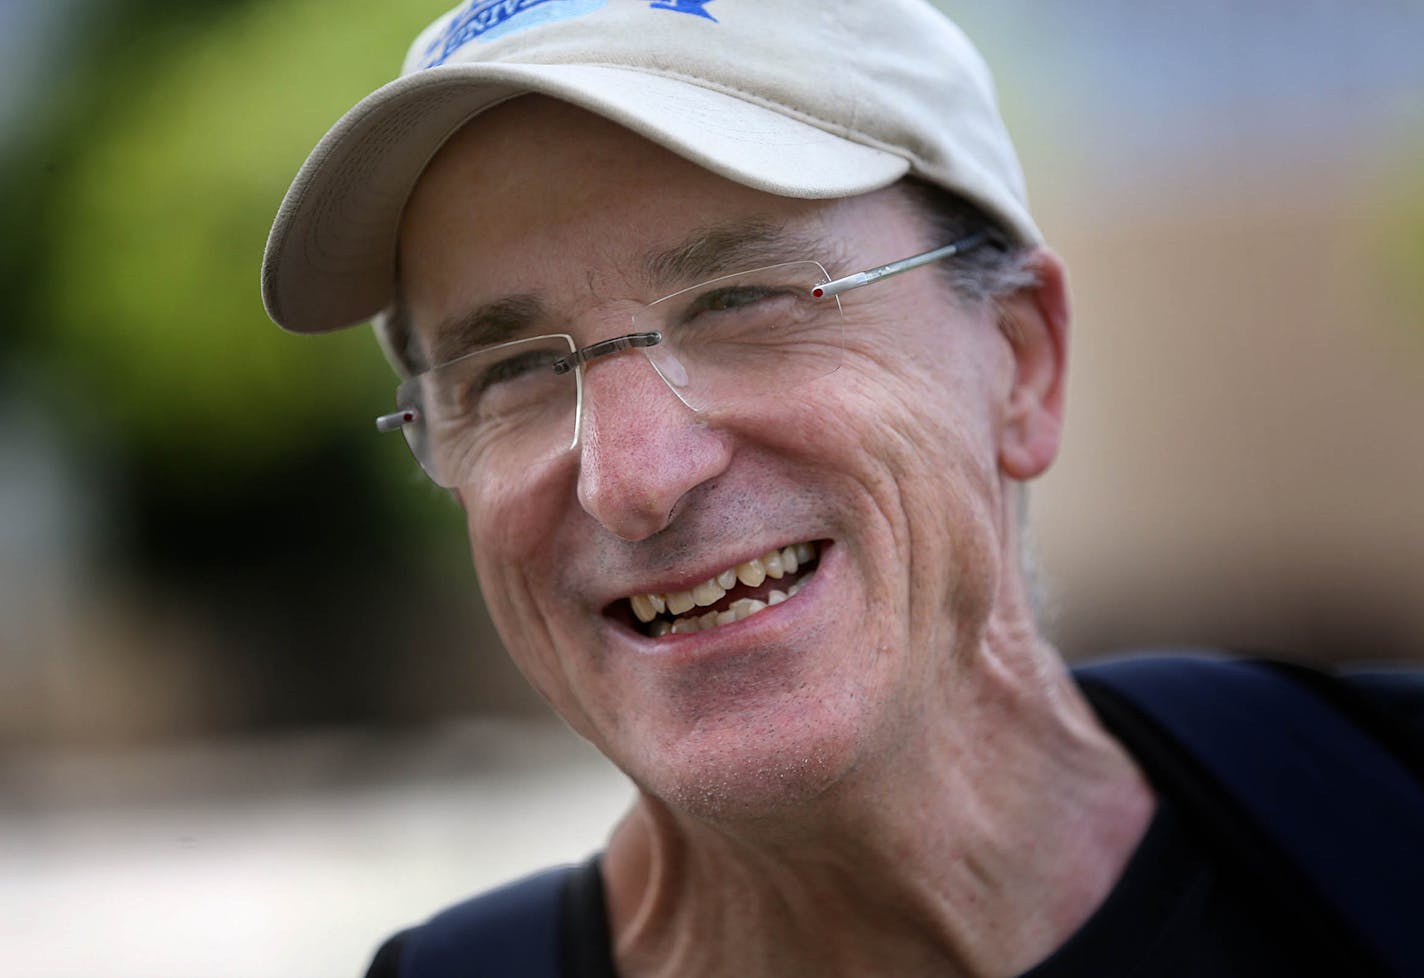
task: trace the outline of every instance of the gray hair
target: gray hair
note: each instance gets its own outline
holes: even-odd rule
[[[1009,244],[1005,247],[978,247],[952,260],[936,263],[935,267],[956,298],[970,307],[996,303],[1023,290],[1035,288],[1041,282],[1033,264],[1035,248]],[[906,178],[898,186],[926,223],[927,247],[933,247],[959,239],[986,227],[997,230],[1005,243],[1012,241],[983,211],[968,201],[937,186],[914,178]],[[1048,613],[1046,590],[1042,580],[1029,517],[1029,494],[1027,483],[1016,482],[1013,503],[1017,534],[1019,569],[1030,605],[1041,626]]]
[[[372,326],[379,344],[386,358],[402,379],[412,376],[424,369],[425,355],[419,348],[412,328],[407,304],[399,282],[399,257],[397,257],[397,273],[393,288],[393,299],[390,305],[373,317]]]
[[[973,203],[936,185],[912,177],[902,180],[897,186],[926,224],[927,247],[937,247],[987,228],[993,230],[1004,243],[1003,247],[978,247],[948,261],[938,262],[935,266],[956,296],[971,306],[995,301],[1037,286],[1040,280],[1033,266],[1034,248],[1014,244],[1012,236]]]

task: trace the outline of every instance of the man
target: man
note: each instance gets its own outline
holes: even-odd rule
[[[1034,622],[1021,553],[1022,484],[1048,468],[1059,446],[1069,316],[1064,271],[1029,216],[1017,164],[980,58],[953,25],[916,0],[838,6],[799,0],[699,3],[476,0],[445,14],[411,46],[402,78],[366,99],[330,133],[299,175],[272,233],[262,285],[271,316],[288,329],[319,332],[378,316],[378,334],[405,381],[383,429],[403,429],[424,469],[460,501],[489,610],[517,665],[562,718],[625,771],[640,791],[598,861],[553,879],[556,928],[541,932],[529,888],[501,892],[387,944],[371,974],[537,973],[502,957],[510,941],[556,945],[563,973],[595,975],[1055,975],[1368,973],[1357,947],[1272,897],[1190,813],[1104,725]]]

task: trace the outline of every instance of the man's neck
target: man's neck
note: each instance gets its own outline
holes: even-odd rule
[[[911,739],[884,765],[858,772],[811,805],[774,818],[713,825],[678,815],[654,798],[642,797],[615,832],[604,862],[612,938],[620,973],[629,978],[651,975],[1017,975],[1061,945],[1105,899],[1144,833],[1155,803],[1135,764],[1101,728],[1050,650],[1030,670],[988,669],[984,688],[961,694],[936,714],[946,719]]]

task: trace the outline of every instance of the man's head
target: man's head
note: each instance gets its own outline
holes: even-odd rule
[[[402,194],[383,284],[366,290],[386,304],[398,294],[414,360],[432,367],[511,340],[477,372],[460,369],[450,426],[490,416],[444,468],[466,512],[474,558],[491,612],[518,665],[559,713],[657,798],[710,818],[755,815],[804,803],[857,779],[876,779],[905,745],[924,747],[927,716],[969,725],[988,677],[1007,667],[993,651],[1032,635],[1016,562],[1015,485],[1042,472],[1057,450],[1067,315],[1061,270],[1014,208],[1012,154],[981,195],[920,170],[915,158],[874,146],[853,193],[774,193],[669,139],[650,140],[622,115],[560,92],[511,96],[454,126]],[[808,287],[925,252],[987,221],[997,244],[831,298],[812,302]],[[274,313],[327,301],[270,271],[268,296]],[[297,202],[286,227],[315,227],[342,205]],[[620,16],[631,19],[674,4],[626,3]],[[592,347],[606,340],[655,335],[651,346]],[[831,16],[808,5],[806,29],[824,33]],[[689,85],[676,62],[650,84]],[[855,39],[826,43],[827,72]],[[276,267],[295,262],[275,231]],[[539,399],[510,393],[537,375]],[[725,20],[765,8],[726,3]],[[978,297],[948,283],[991,282]],[[320,164],[308,164],[307,186],[322,186]],[[853,171],[865,146],[841,156]],[[823,192],[834,174],[807,177]],[[988,103],[971,111],[981,132]]]

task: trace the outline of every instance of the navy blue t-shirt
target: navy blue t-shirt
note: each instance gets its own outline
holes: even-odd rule
[[[1282,875],[1266,871],[1221,819],[1223,809],[1186,773],[1180,761],[1136,715],[1103,691],[1086,684],[1084,690],[1106,727],[1129,749],[1159,793],[1158,811],[1120,879],[1101,906],[1063,946],[1020,978],[1313,978],[1317,976],[1368,978],[1383,973],[1350,944],[1341,929],[1310,900],[1298,899]],[[568,978],[618,978],[611,951],[599,862],[597,856],[564,875],[559,929],[564,975]],[[1350,702],[1361,683],[1340,684],[1341,708],[1358,715],[1363,711],[1392,730],[1386,739],[1417,770],[1424,751],[1424,685],[1415,680],[1403,686],[1392,682],[1367,690],[1369,703]],[[413,931],[394,935],[379,951],[366,978],[401,978],[400,953]],[[483,974],[476,960],[471,974]]]

